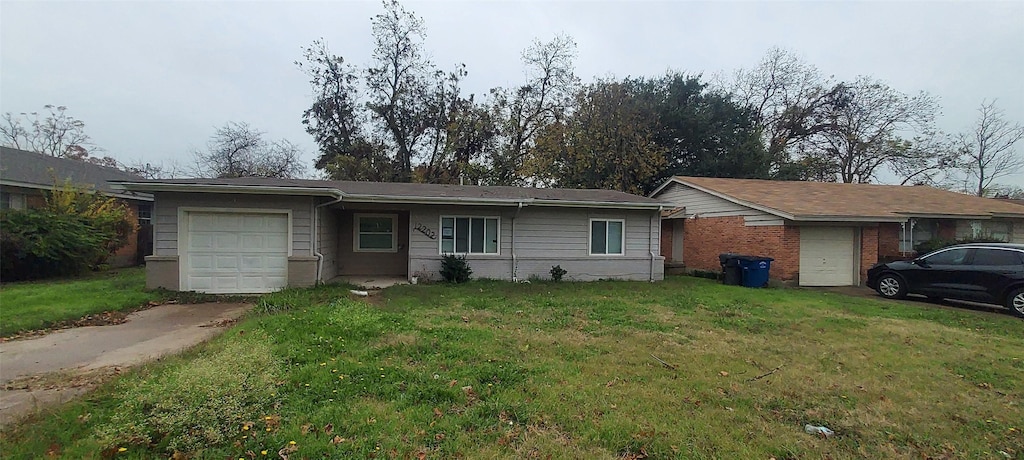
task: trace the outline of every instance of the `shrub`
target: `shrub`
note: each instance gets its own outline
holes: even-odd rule
[[[126,244],[135,227],[130,211],[124,203],[116,199],[73,187],[69,182],[56,185],[46,198],[46,205],[41,209],[18,210],[7,210],[0,214],[0,277],[6,280],[34,279],[78,274],[86,270],[100,266],[116,250]]]
[[[557,282],[562,280],[563,276],[568,273],[566,270],[561,268],[559,264],[551,267],[550,273],[552,280]]]
[[[129,444],[166,446],[168,452],[178,451],[188,453],[202,450],[205,446],[223,444],[239,431],[243,424],[261,419],[272,408],[279,365],[270,347],[270,338],[259,330],[235,337],[219,350],[182,363],[157,376],[124,384],[120,389],[122,402],[116,409],[107,423],[97,427],[97,438],[106,448]]]
[[[448,282],[459,283],[469,281],[472,271],[467,262],[465,256],[458,256],[451,254],[443,255],[440,273],[444,280]]]

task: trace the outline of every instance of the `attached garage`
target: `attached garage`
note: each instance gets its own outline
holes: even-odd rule
[[[182,210],[179,220],[179,233],[182,237],[180,248],[180,289],[221,294],[270,292],[285,287],[288,282],[288,263],[290,235],[290,213],[284,212]]]
[[[859,258],[857,252],[857,228],[853,227],[813,226],[800,226],[800,246],[799,285],[804,286],[841,286],[856,285],[857,262]]]

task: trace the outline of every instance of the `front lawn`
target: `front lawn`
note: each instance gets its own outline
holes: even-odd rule
[[[153,458],[188,451],[201,458],[353,458],[1018,458],[1024,455],[1024,322],[1011,316],[943,308],[926,303],[896,303],[802,290],[754,290],[685,277],[672,277],[661,283],[614,282],[513,284],[478,280],[461,286],[429,285],[395,287],[370,298],[351,298],[346,287],[331,286],[266,295],[250,317],[213,342],[185,356],[144,367],[51,414],[31,420],[0,435],[0,449],[6,458],[53,456],[68,458]],[[825,425],[836,432],[828,439],[805,433],[804,424]]]
[[[11,283],[0,285],[0,336],[4,337],[23,331],[46,328],[61,321],[78,319],[90,314],[127,309],[144,305],[150,301],[161,300],[164,295],[158,292],[145,292],[145,268],[135,267],[92,273],[77,278]]]

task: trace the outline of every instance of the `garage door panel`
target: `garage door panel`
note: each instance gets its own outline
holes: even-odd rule
[[[800,284],[804,286],[839,286],[855,284],[856,242],[856,229],[852,227],[801,227],[800,246]]]
[[[247,293],[268,292],[284,287],[287,283],[288,227],[289,221],[286,213],[271,213],[189,212],[187,229],[189,229],[185,273],[186,289],[217,293]]]

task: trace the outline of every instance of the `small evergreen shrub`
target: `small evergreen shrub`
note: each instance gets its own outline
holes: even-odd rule
[[[561,281],[564,275],[567,274],[567,270],[561,268],[560,265],[554,265],[550,271],[551,279],[556,282]]]
[[[469,281],[472,271],[467,262],[465,256],[458,256],[451,254],[443,255],[440,273],[444,280],[451,283],[461,283]]]

